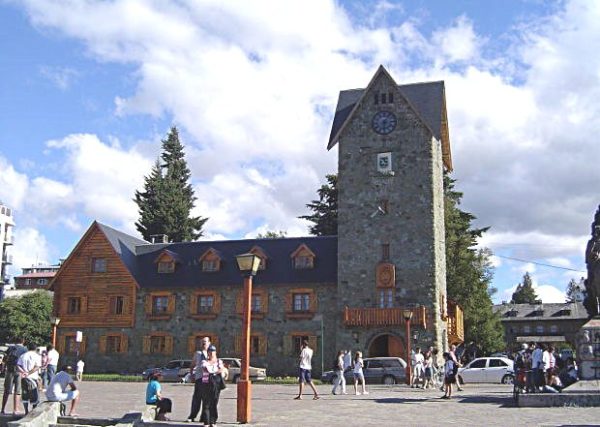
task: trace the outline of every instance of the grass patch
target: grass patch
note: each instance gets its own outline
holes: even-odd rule
[[[92,381],[115,382],[145,382],[141,375],[131,375],[109,374],[83,374],[83,381]]]

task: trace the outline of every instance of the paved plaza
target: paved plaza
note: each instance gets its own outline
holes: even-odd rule
[[[267,385],[255,384],[253,388],[253,426],[390,426],[397,425],[432,426],[436,425],[493,426],[518,426],[600,425],[600,408],[518,408],[513,406],[510,385],[472,385],[457,394],[455,399],[448,401],[440,399],[440,391],[411,389],[403,385],[393,386],[370,386],[370,395],[358,396],[351,394],[343,396],[330,395],[331,386],[318,386],[322,398],[314,402],[308,393],[301,402],[293,400],[298,388],[293,385]],[[128,412],[143,410],[145,383],[83,382],[78,384],[83,395],[78,412],[83,416],[92,417],[118,417]],[[163,394],[174,401],[174,411],[171,417],[172,421],[184,421],[188,413],[193,389],[192,385],[170,384],[163,384]],[[229,384],[221,396],[219,425],[236,425],[236,387]],[[7,408],[12,409],[12,401]]]

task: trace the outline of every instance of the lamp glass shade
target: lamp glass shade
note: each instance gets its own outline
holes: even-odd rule
[[[260,257],[252,253],[244,253],[246,254],[237,255],[236,258],[240,271],[251,274],[251,275],[255,275],[258,270],[261,261]]]
[[[50,315],[50,321],[53,326],[58,326],[58,325],[60,322],[60,318],[56,316],[52,315],[51,317]]]
[[[413,314],[412,310],[408,309],[404,309],[403,312],[403,316],[406,321],[410,321],[413,315]]]

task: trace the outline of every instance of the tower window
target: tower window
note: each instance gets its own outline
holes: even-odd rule
[[[386,261],[389,260],[389,251],[390,247],[389,243],[386,243],[382,244],[382,260]]]
[[[393,93],[391,92],[389,92],[388,97],[388,101],[389,103],[393,103]]]
[[[383,93],[381,95],[381,103],[384,104],[386,103],[386,95],[387,94]]]
[[[379,102],[379,95],[377,92],[374,96],[374,103],[376,106]]]

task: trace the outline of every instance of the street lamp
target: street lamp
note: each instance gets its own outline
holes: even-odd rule
[[[411,357],[411,339],[410,324],[413,313],[411,309],[403,309],[403,316],[405,321],[406,329],[405,342],[406,340],[406,350],[407,368],[407,372],[406,379],[409,386],[412,382],[411,379],[412,374]]]
[[[242,340],[241,374],[237,384],[237,421],[241,423],[246,423],[250,422],[251,416],[251,383],[249,377],[249,367],[250,351],[251,317],[252,279],[259,267],[261,261],[260,257],[252,253],[247,253],[236,256],[238,266],[244,278],[243,311]]]
[[[52,346],[56,348],[57,330],[58,325],[60,322],[60,318],[57,316],[51,315],[50,318],[50,322],[52,326]]]

